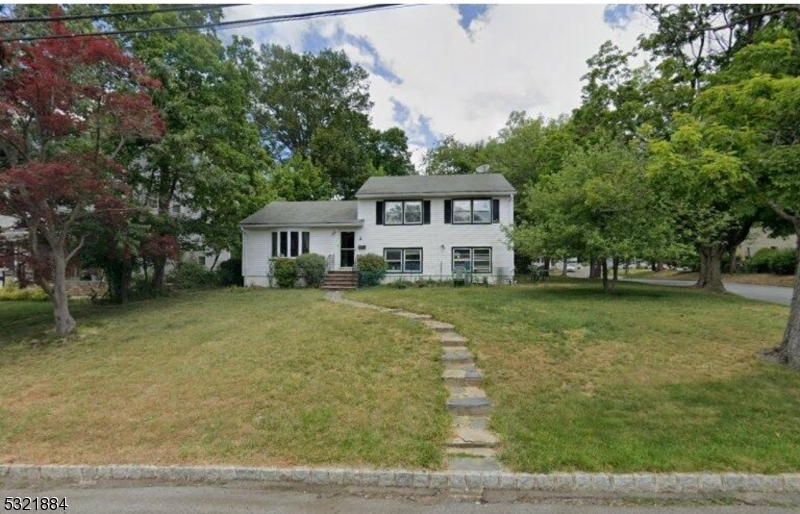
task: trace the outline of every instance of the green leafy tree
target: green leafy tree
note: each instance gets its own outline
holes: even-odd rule
[[[330,200],[336,192],[327,176],[308,159],[295,155],[289,160],[274,167],[270,172],[269,181],[272,189],[278,198],[288,201]]]
[[[226,48],[212,31],[182,30],[174,32],[159,32],[126,36],[126,46],[145,63],[149,72],[161,81],[163,87],[154,98],[166,126],[166,136],[156,144],[131,146],[127,150],[132,162],[130,180],[133,188],[158,208],[154,226],[168,228],[161,236],[178,236],[184,249],[212,249],[217,255],[224,249],[236,250],[239,244],[238,222],[271,198],[264,175],[272,160],[261,146],[258,131],[251,121],[255,103],[257,56],[249,41],[236,38]],[[222,10],[161,13],[154,15],[135,14],[113,19],[114,27],[119,29],[146,28],[167,25],[188,25],[219,21]],[[167,255],[153,255],[153,289],[162,289]],[[111,6],[111,10],[146,10],[155,6]],[[176,218],[170,208],[177,202],[189,215]]]
[[[515,249],[532,257],[542,255],[566,256],[578,255],[600,260],[603,264],[603,283],[605,291],[610,291],[614,285],[608,278],[607,258],[619,263],[620,258],[652,252],[664,252],[672,246],[670,218],[660,205],[645,174],[644,156],[640,152],[612,142],[585,149],[579,149],[571,153],[565,160],[564,166],[556,173],[542,177],[530,190],[527,205],[527,217],[533,221],[511,232]]]
[[[325,50],[316,55],[309,53],[297,54],[290,47],[262,46],[258,57],[259,67],[258,110],[255,117],[263,143],[275,160],[284,161],[297,157],[311,160],[328,178],[340,198],[350,199],[370,175],[405,175],[413,172],[405,133],[397,127],[380,132],[370,126],[369,112],[372,106],[368,93],[367,72],[359,66],[352,63],[342,51]]]
[[[700,95],[697,101],[697,124],[704,126],[722,126],[731,133],[729,139],[738,141],[735,156],[738,165],[737,172],[742,175],[754,200],[765,204],[792,229],[797,238],[794,286],[789,318],[781,345],[775,351],[780,360],[794,367],[800,367],[800,172],[800,57],[797,31],[776,30],[761,34],[762,40],[737,52],[729,69],[716,77],[715,84]]]

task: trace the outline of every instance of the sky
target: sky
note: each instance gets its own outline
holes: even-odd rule
[[[553,118],[569,113],[580,104],[581,78],[588,70],[586,62],[607,39],[626,50],[634,48],[639,35],[648,30],[648,22],[628,4],[563,5],[477,4],[439,5],[406,5],[397,8],[338,17],[246,27],[221,32],[222,37],[234,34],[250,37],[257,44],[280,44],[302,52],[318,52],[325,48],[345,51],[351,60],[369,71],[370,95],[374,104],[371,115],[374,127],[384,130],[397,125],[406,131],[415,164],[419,165],[425,151],[447,135],[453,135],[460,141],[473,142],[497,135],[513,110],[525,110],[529,115]],[[225,9],[227,20],[334,9],[353,5],[296,5],[250,5]]]

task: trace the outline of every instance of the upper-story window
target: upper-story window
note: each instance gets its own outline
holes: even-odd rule
[[[422,201],[385,201],[385,225],[416,224],[422,224]]]
[[[499,200],[485,199],[455,199],[453,200],[445,200],[445,223],[450,222],[454,224],[489,224],[499,222]]]
[[[376,223],[386,225],[418,225],[430,223],[430,201],[416,200],[389,200],[376,203]]]

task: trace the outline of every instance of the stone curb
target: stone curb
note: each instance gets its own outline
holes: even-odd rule
[[[240,481],[289,486],[296,485],[378,487],[457,491],[509,490],[523,492],[574,493],[586,495],[613,493],[618,495],[655,494],[783,493],[800,494],[800,474],[785,474],[773,475],[730,473],[677,473],[669,474],[647,473],[625,474],[583,473],[530,474],[499,472],[381,470],[348,468],[196,466],[103,465],[38,465],[10,464],[0,466],[0,481],[23,481],[27,482],[54,481],[89,483],[105,480],[148,480],[185,483],[220,483]]]

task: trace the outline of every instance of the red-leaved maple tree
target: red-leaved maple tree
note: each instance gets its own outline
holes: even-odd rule
[[[37,280],[53,301],[56,329],[61,335],[73,331],[77,325],[68,308],[66,289],[66,268],[83,245],[83,237],[76,229],[84,219],[108,208],[125,210],[130,193],[124,181],[125,169],[117,161],[118,154],[128,142],[156,139],[163,133],[163,125],[147,91],[160,85],[147,76],[141,63],[125,54],[112,39],[101,37],[71,37],[63,39],[41,40],[31,44],[22,43],[6,45],[0,53],[0,180],[0,213],[13,216],[29,231],[30,249]],[[62,24],[53,23],[52,34],[68,34]]]

